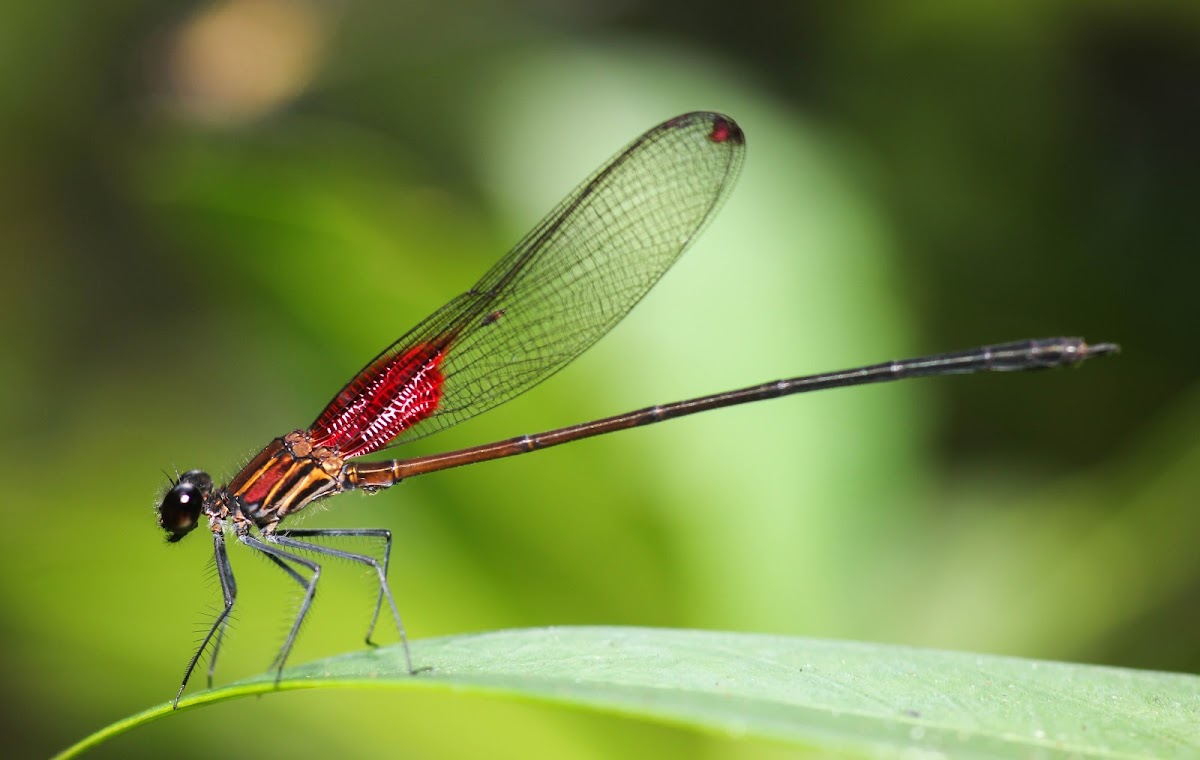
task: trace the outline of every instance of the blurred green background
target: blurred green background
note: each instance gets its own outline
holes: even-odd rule
[[[1183,2],[588,2],[124,2],[6,3],[0,9],[0,340],[6,538],[1,563],[5,754],[44,755],[115,719],[169,698],[220,596],[204,536],[167,547],[152,514],[172,469],[201,467],[224,479],[272,437],[308,423],[354,370],[408,327],[470,284],[569,189],[643,129],[684,110],[717,109],[737,117],[749,136],[746,171],[714,225],[643,304],[595,349],[533,393],[406,451],[433,452],[766,380],[990,342],[1062,334],[1121,342],[1124,354],[1060,373],[946,379],[822,393],[715,413],[510,460],[416,479],[379,496],[343,495],[304,527],[388,527],[398,535],[391,579],[412,637],[557,623],[677,626],[833,637],[1192,672],[1199,668],[1200,393],[1196,339],[1200,178],[1200,5]],[[101,755],[445,757],[771,757],[784,751],[768,745],[499,700],[424,693],[295,692],[178,715],[113,742]],[[274,568],[236,547],[231,554],[242,595],[217,678],[222,682],[263,670],[279,645],[299,595]],[[358,649],[374,595],[368,575],[335,564],[292,662]]]

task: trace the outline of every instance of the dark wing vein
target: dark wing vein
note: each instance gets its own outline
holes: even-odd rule
[[[443,397],[436,411],[395,437],[393,445],[435,433],[513,398],[555,373],[607,333],[640,300],[676,260],[721,203],[740,169],[745,145],[732,119],[711,113],[692,113],[667,121],[642,135],[576,188],[470,290],[452,300],[390,346],[381,356],[402,354],[417,345],[445,344]],[[734,139],[713,139],[717,129],[732,128]]]

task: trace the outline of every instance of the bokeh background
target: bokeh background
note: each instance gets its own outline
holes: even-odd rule
[[[380,496],[345,495],[303,525],[389,527],[398,535],[391,579],[413,637],[546,624],[614,624],[776,632],[1195,672],[1200,638],[1200,394],[1196,337],[1200,178],[1200,5],[1149,0],[863,3],[284,1],[124,2],[4,3],[0,8],[0,315],[4,549],[0,559],[5,755],[44,755],[111,721],[169,698],[219,596],[205,538],[165,546],[152,515],[170,470],[200,467],[226,478],[272,437],[308,423],[356,368],[425,314],[465,288],[582,177],[644,129],[683,110],[714,109],[733,114],[748,132],[748,161],[737,189],[709,231],[634,313],[596,348],[533,393],[408,450],[428,453],[790,375],[1025,337],[1066,334],[1121,342],[1123,355],[1058,373],[944,379],[821,393],[710,414],[510,460],[416,479]],[[113,741],[99,756],[612,757],[770,757],[784,752],[770,745],[501,700],[425,693],[285,693],[179,715]],[[218,676],[222,682],[263,670],[277,649],[298,595],[271,566],[234,549],[242,600]],[[368,576],[335,564],[292,662],[357,649],[374,596]]]

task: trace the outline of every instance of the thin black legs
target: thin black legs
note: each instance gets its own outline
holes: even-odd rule
[[[283,550],[248,533],[239,534],[239,539],[246,545],[263,553],[305,589],[300,608],[280,650],[269,667],[276,669],[276,684],[280,679],[284,665],[314,598],[322,567],[316,562]],[[307,580],[298,572],[286,563],[294,563],[308,570],[310,575]]]
[[[414,672],[405,631],[387,579],[391,548],[391,532],[383,529],[329,529],[325,530],[282,530],[276,533],[256,536],[245,530],[238,532],[238,541],[263,554],[305,590],[300,608],[283,644],[270,667],[276,670],[277,683],[305,618],[312,606],[321,572],[321,565],[315,561],[289,550],[315,553],[342,559],[368,566],[375,571],[379,585],[379,591],[366,638],[368,645],[376,646],[371,639],[377,624],[383,601],[386,599],[403,646],[406,664],[410,673]],[[234,577],[228,559],[223,533],[214,533],[214,558],[225,604],[189,662],[174,702],[176,706],[200,658],[208,647],[212,644],[207,672],[210,689],[217,659],[237,593]],[[373,556],[333,548],[297,539],[304,538],[320,538],[360,537],[382,542],[384,551],[382,564]],[[308,570],[307,578],[301,570]]]
[[[209,686],[211,687],[212,670],[222,641],[227,622],[235,601],[237,592],[236,584],[228,559],[223,532],[214,532],[214,558],[218,577],[223,594],[224,606],[188,664],[179,689],[173,702],[173,708],[177,707],[180,698],[200,658],[210,642],[214,642],[209,671]]]
[[[323,553],[368,565],[375,570],[379,579],[379,594],[364,642],[371,646],[377,646],[372,638],[378,619],[382,603],[386,597],[392,611],[397,628],[407,653],[407,643],[404,629],[387,580],[392,544],[391,531],[384,529],[338,529],[304,530],[289,529],[277,531],[276,535],[278,543],[296,548]],[[303,542],[285,541],[285,539],[310,538],[359,537],[381,541],[384,547],[382,567],[373,556],[333,550]]]

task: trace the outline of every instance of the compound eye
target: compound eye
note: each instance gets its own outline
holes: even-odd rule
[[[158,509],[160,527],[168,533],[168,541],[173,543],[179,540],[197,526],[204,499],[204,495],[200,487],[190,482],[182,481],[172,487],[165,495]]]

